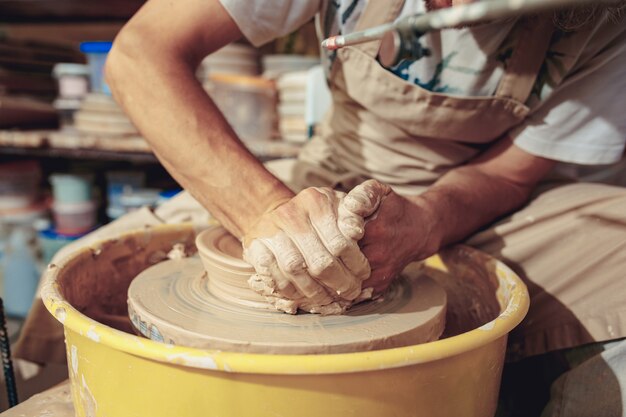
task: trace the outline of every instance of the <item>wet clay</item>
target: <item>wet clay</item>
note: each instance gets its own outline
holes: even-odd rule
[[[256,269],[249,281],[250,287],[260,294],[279,311],[294,314],[299,310],[322,314],[342,314],[353,305],[363,300],[372,298],[373,288],[362,287],[371,274],[369,262],[357,243],[363,237],[365,219],[374,215],[379,205],[380,199],[367,195],[365,199],[353,199],[341,192],[323,188],[311,187],[302,192],[314,201],[321,198],[329,207],[319,212],[318,203],[312,203],[308,221],[314,232],[307,226],[294,228],[288,232],[280,226],[283,222],[280,217],[290,218],[287,209],[281,215],[269,214],[270,222],[275,222],[279,230],[267,235],[261,232],[254,238],[245,237],[243,258]],[[344,204],[347,200],[355,202],[348,205]]]
[[[63,264],[63,274],[59,276],[57,284],[63,297],[82,313],[101,323],[129,333],[135,333],[134,327],[129,321],[127,303],[129,285],[139,273],[166,259],[176,244],[184,245],[185,253],[193,255],[196,250],[194,229],[189,226],[169,226],[158,228],[147,228],[119,238],[105,241],[79,251],[74,257]],[[437,267],[419,263],[411,264],[405,271],[408,276],[418,279],[425,277],[436,281],[447,293],[447,306],[443,338],[453,336],[477,328],[494,319],[505,306],[506,297],[498,283],[495,260],[487,255],[463,246],[456,246],[441,252]],[[291,316],[280,314],[283,319]],[[49,268],[59,268],[53,264]]]
[[[334,293],[319,286],[320,291],[314,295],[298,293],[291,284],[281,290],[280,285],[275,279],[276,275],[270,276],[258,274],[253,267],[242,259],[246,254],[239,241],[222,227],[214,227],[201,232],[196,239],[198,251],[207,271],[212,278],[208,284],[216,296],[227,299],[231,302],[263,309],[273,309],[294,315],[299,310],[326,315],[331,314],[342,314],[352,305],[372,297],[372,288],[361,288],[361,282],[369,276],[369,265],[357,246],[356,250],[366,265],[355,268],[359,274],[346,281],[344,276],[337,279],[343,280],[350,288]],[[273,260],[273,256],[266,256],[266,245],[273,245],[269,240],[259,239],[253,241],[247,253],[248,258],[258,256]],[[361,262],[343,257],[342,261],[348,265]],[[281,252],[281,247],[274,247],[275,251]],[[352,244],[357,245],[355,240]]]
[[[211,279],[206,281],[209,291],[217,298],[223,301],[245,307],[270,310],[274,310],[273,306],[267,302],[265,298],[250,288],[248,281],[255,272],[252,266],[242,260],[242,247],[239,241],[222,227],[214,227],[199,234],[196,240],[196,245],[204,267]]]
[[[418,344],[438,339],[444,329],[446,309],[446,293],[440,286],[424,275],[416,276],[404,275],[395,281],[382,298],[356,305],[344,315],[324,316],[313,314],[288,315],[267,309],[260,309],[232,302],[222,293],[215,295],[211,284],[211,271],[207,274],[200,259],[194,257],[186,259],[165,261],[147,269],[135,278],[129,288],[129,314],[134,325],[143,335],[166,343],[201,348],[258,353],[308,354],[325,353],[342,353],[383,349]]]
[[[128,317],[127,304],[127,290],[132,279],[149,266],[168,259],[168,255],[172,255],[172,250],[192,254],[196,252],[194,241],[195,233],[190,227],[172,227],[165,233],[148,227],[137,233],[118,239],[104,241],[87,248],[63,266],[70,272],[58,281],[63,295],[78,311],[99,322],[127,333],[135,333]],[[56,265],[52,264],[47,268],[56,269]]]

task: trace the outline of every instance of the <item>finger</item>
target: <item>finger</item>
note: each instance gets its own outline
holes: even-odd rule
[[[338,209],[338,216],[337,225],[342,234],[347,238],[357,241],[364,237],[365,230],[365,221],[363,217],[352,212],[347,209],[344,204],[340,203]]]
[[[338,226],[336,210],[337,210],[338,201],[332,190],[321,189],[319,191],[325,200],[315,199],[311,203],[309,210],[309,214],[311,222],[322,242],[331,255],[339,258],[347,269],[354,277],[355,280],[354,287],[360,287],[360,282],[368,278],[370,273],[370,268],[368,260],[361,251],[355,240],[346,237],[340,230]]]
[[[246,261],[252,265],[259,276],[272,278],[274,285],[270,285],[263,291],[262,295],[273,292],[280,294],[282,296],[293,299],[301,296],[288,278],[283,274],[278,265],[274,254],[262,239],[254,239],[248,247],[244,248],[243,256]]]
[[[335,293],[344,297],[350,297],[354,291],[355,280],[342,264],[339,259],[330,254],[330,253],[323,244],[311,224],[307,225],[309,229],[305,232],[294,228],[291,228],[287,219],[281,219],[280,222],[285,222],[283,230],[285,230],[304,257],[309,275],[319,283]]]
[[[301,297],[294,295],[294,298],[287,298],[278,292],[276,290],[276,284],[273,278],[268,276],[261,276],[257,274],[253,274],[248,280],[249,287],[265,298],[267,302],[271,304],[278,310],[286,312],[290,314],[296,314],[298,307],[298,301]]]
[[[323,302],[329,302],[331,299],[327,293],[325,288],[318,283],[307,273],[305,259],[297,247],[284,231],[271,238],[262,240],[275,257],[282,276],[288,280],[305,296]]]
[[[298,307],[298,301],[290,300],[278,297],[272,291],[266,292],[266,290],[273,282],[272,277],[267,277],[256,275],[251,276],[248,282],[249,286],[264,297],[268,303],[274,306],[277,310],[296,315]]]
[[[364,218],[373,215],[379,207],[382,200],[391,192],[391,187],[376,180],[367,180],[350,191],[343,201],[344,207],[349,211]]]
[[[349,299],[358,296],[358,292],[360,287],[360,283],[344,266],[341,261],[330,253],[326,248],[320,239],[317,232],[310,222],[309,215],[293,217],[290,213],[286,213],[277,217],[276,222],[279,227],[285,231],[298,248],[304,257],[309,275],[315,279],[321,284],[342,297]]]

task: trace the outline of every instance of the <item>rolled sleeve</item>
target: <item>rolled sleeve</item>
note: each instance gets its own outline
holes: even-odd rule
[[[266,0],[256,1],[234,0],[219,0],[233,19],[245,37],[255,46],[260,46],[276,38],[283,36],[292,32],[314,17],[320,6],[320,0]]]
[[[626,140],[626,117],[624,111],[626,107],[626,38],[623,33],[581,68],[569,77],[538,107],[524,123],[511,131],[510,135],[517,146],[531,154],[563,162],[582,164],[609,164],[617,162],[623,157]]]

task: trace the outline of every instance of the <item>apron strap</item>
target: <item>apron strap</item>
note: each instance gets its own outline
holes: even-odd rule
[[[359,31],[390,22],[398,17],[404,4],[404,0],[368,0],[368,1],[355,27],[354,31]],[[381,40],[369,42],[356,46],[363,52],[373,57],[377,56]]]
[[[522,25],[518,31],[513,54],[509,60],[504,74],[495,92],[495,97],[509,98],[524,104],[529,98],[541,67],[545,59],[554,29],[551,16],[543,15],[524,19],[518,24]]]

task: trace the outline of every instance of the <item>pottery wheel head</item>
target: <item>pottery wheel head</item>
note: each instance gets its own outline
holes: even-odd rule
[[[445,291],[426,275],[400,276],[381,299],[365,302],[351,308],[344,316],[322,316],[314,314],[291,315],[230,301],[225,295],[242,282],[236,280],[225,286],[217,286],[219,297],[215,293],[210,268],[205,271],[206,259],[193,258],[164,261],[144,271],[134,279],[129,288],[128,297],[129,314],[134,327],[146,337],[166,343],[201,348],[243,352],[297,354],[340,353],[382,349],[418,344],[438,339],[444,330],[446,298]],[[220,246],[225,253],[234,249],[231,243],[237,242],[224,238]],[[244,261],[238,260],[240,264],[230,262],[222,263],[231,267],[231,272],[242,273],[238,268]]]

